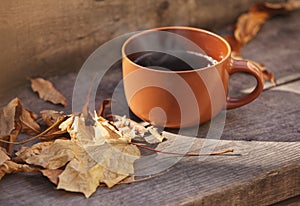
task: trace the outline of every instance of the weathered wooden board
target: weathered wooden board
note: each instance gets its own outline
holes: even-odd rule
[[[39,175],[8,175],[0,183],[0,189],[3,193],[0,197],[0,202],[13,205],[25,204],[41,205],[47,202],[58,205],[70,205],[75,203],[98,205],[133,205],[144,204],[175,205],[179,204],[226,205],[234,203],[238,205],[263,205],[277,202],[300,194],[300,160],[299,109],[298,104],[300,96],[294,92],[282,91],[271,90],[265,91],[260,98],[245,107],[228,112],[225,128],[221,138],[229,140],[220,140],[217,150],[233,148],[237,156],[229,156],[208,157],[205,161],[200,161],[196,158],[185,158],[165,173],[148,181],[126,185],[121,185],[111,189],[99,188],[96,194],[86,201],[82,195],[69,193],[55,190],[53,185]],[[19,93],[25,105],[36,111],[47,108],[59,108],[39,100],[27,87]],[[72,84],[75,75],[70,74],[65,76],[51,78],[52,81],[56,82],[59,89],[70,99],[69,90],[72,90]],[[299,82],[282,86],[289,88],[298,88]],[[249,140],[264,140],[262,141],[248,141]],[[246,141],[234,141],[237,139]],[[289,102],[284,101],[287,98]]]
[[[296,81],[299,68],[298,61],[292,52],[298,49],[291,43],[291,51],[287,51],[279,56],[290,63],[278,61],[273,63],[270,59],[269,64],[277,67],[272,67],[279,77],[290,75],[294,82],[286,83],[276,88],[265,91],[258,99],[246,106],[227,112],[225,128],[216,150],[229,149],[235,149],[234,155],[211,156],[201,161],[196,157],[185,158],[165,172],[158,176],[143,182],[139,182],[127,185],[119,185],[112,189],[101,188],[89,199],[85,199],[83,195],[55,190],[55,186],[46,179],[40,175],[31,175],[17,174],[5,176],[0,182],[0,205],[75,205],[79,204],[90,205],[221,205],[268,205],[300,194],[300,125],[299,121],[300,113],[299,107],[300,97],[298,92],[300,81]],[[0,105],[4,105],[16,95],[20,97],[24,105],[33,111],[38,112],[43,109],[50,109],[63,110],[67,113],[71,112],[71,107],[66,108],[55,106],[38,99],[37,95],[31,92],[29,80],[25,85],[5,94],[1,93]],[[298,31],[299,27],[294,28],[288,19],[297,24],[300,13],[296,12],[289,17],[283,17],[284,22],[264,31],[264,27],[259,36],[251,42],[254,46],[244,49],[252,52],[254,60],[263,55],[255,50],[257,45],[270,40],[266,39],[259,41],[257,40],[264,37],[263,33],[276,30],[278,35],[273,38],[289,38],[278,31],[287,25]],[[77,73],[70,73],[66,75],[48,77],[66,97],[71,104],[73,86]],[[114,87],[121,79],[120,68],[116,67],[106,77],[102,85],[102,89],[96,100],[98,104],[104,98],[110,96]],[[118,89],[120,96],[118,104],[120,110],[127,105],[122,95],[122,88]],[[209,123],[200,126],[200,136],[205,136]],[[277,53],[266,53],[269,58],[279,59]],[[282,19],[278,18],[270,21],[271,25]],[[241,86],[244,82],[236,81],[237,86]],[[293,38],[300,38],[296,34]],[[85,93],[81,98],[85,98]]]
[[[1,74],[0,79],[0,93],[6,88],[12,88],[17,85],[25,82],[27,77],[29,77],[33,74],[38,75],[44,75],[65,74],[70,71],[77,71],[91,52],[103,43],[119,35],[143,29],[167,25],[191,25],[201,27],[213,27],[231,23],[242,12],[246,11],[252,3],[266,1],[264,0],[244,0],[243,2],[232,0],[223,1],[213,0],[171,0],[148,0],[144,1],[130,0],[125,1],[119,0],[73,0],[70,2],[55,0],[29,0],[25,3],[20,0],[15,1],[2,1],[0,8],[0,46],[2,53],[0,57],[1,64],[0,69]]]
[[[247,58],[263,63],[270,71],[274,72],[275,76],[277,79],[288,76],[292,74],[299,74],[295,77],[299,78],[300,68],[300,62],[298,61],[300,50],[299,44],[300,20],[299,22],[300,15],[300,11],[297,11],[289,15],[273,18],[267,21],[260,31],[255,39],[247,44],[243,49],[243,55]]]
[[[4,177],[0,184],[1,195],[0,200],[0,205],[72,205],[76,204],[91,205],[205,205],[264,205],[274,203],[287,198],[300,194],[300,142],[259,142],[233,141],[221,140],[218,145],[217,150],[232,148],[236,151],[233,153],[238,155],[211,156],[200,162],[197,157],[185,158],[167,171],[158,176],[148,180],[127,185],[120,185],[111,189],[103,188],[98,188],[97,192],[89,199],[85,199],[83,195],[55,190],[54,186],[45,179],[39,175],[11,175]]]

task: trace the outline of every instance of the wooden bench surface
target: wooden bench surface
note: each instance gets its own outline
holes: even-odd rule
[[[119,185],[111,189],[100,187],[89,199],[85,199],[83,195],[55,189],[54,185],[40,175],[13,174],[5,176],[0,182],[0,205],[132,205],[270,205],[292,197],[300,196],[300,63],[300,44],[300,12],[295,12],[287,16],[276,17],[267,22],[254,40],[244,47],[243,52],[244,57],[264,63],[270,71],[274,72],[279,86],[271,87],[267,85],[265,90],[257,100],[243,107],[233,110],[227,111],[225,127],[221,139],[217,141],[216,151],[231,148],[235,150],[232,155],[210,156],[201,161],[196,157],[186,157],[162,174],[148,180],[125,185]],[[42,101],[30,89],[30,83],[1,95],[0,105],[5,105],[11,98],[18,96],[26,107],[36,112],[45,109],[52,109],[61,110],[61,108]],[[73,86],[77,74],[71,73],[65,76],[48,77],[67,98],[71,104]],[[98,103],[110,94],[115,84],[106,84],[106,91],[101,93],[97,99]],[[118,82],[122,76],[118,67],[107,79],[112,82]],[[245,75],[234,79],[230,82],[236,87],[242,88]],[[203,137],[208,127],[208,123],[199,127],[199,137]],[[66,113],[71,112],[71,107],[64,109]],[[205,139],[199,138],[197,143],[201,144]],[[297,204],[295,199],[292,204]]]

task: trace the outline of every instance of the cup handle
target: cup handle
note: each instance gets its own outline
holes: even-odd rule
[[[226,108],[228,109],[232,109],[243,106],[243,105],[247,104],[252,101],[260,95],[263,90],[264,84],[263,74],[262,73],[260,69],[253,63],[251,61],[241,60],[232,59],[232,65],[230,70],[229,71],[229,75],[231,75],[238,72],[244,72],[248,73],[252,75],[256,78],[257,82],[257,84],[254,90],[250,93],[244,96],[235,98],[236,97],[227,97],[227,104]]]

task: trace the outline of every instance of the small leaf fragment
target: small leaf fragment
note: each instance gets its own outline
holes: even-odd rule
[[[254,12],[252,13],[248,13],[241,15],[238,19],[238,20],[234,34],[235,39],[236,39],[243,45],[247,43],[256,36],[257,33],[261,27],[262,24],[266,21],[269,16],[270,15],[264,12]]]
[[[0,166],[5,162],[8,160],[10,160],[10,158],[7,154],[4,148],[0,147]]]
[[[267,70],[264,64],[256,63],[258,62],[251,61],[253,64],[257,66],[257,68],[259,68],[262,72],[264,80],[271,82],[274,85],[276,85],[275,78],[273,73]]]
[[[33,156],[39,155],[40,154],[45,150],[49,149],[49,147],[54,143],[52,142],[40,142],[30,147],[26,147],[22,146],[15,154],[16,154],[18,158],[25,162],[30,158]]]
[[[17,98],[15,98],[12,100],[5,106],[0,109],[0,139],[2,139],[6,141],[14,142],[21,128],[21,125],[19,120],[22,113],[22,106],[20,100]],[[0,145],[4,148],[10,153],[12,152],[12,144],[2,143]]]
[[[59,175],[64,171],[61,169],[42,169],[41,172],[44,176],[48,178],[50,181],[56,185],[58,185],[59,180],[58,176],[59,178]]]
[[[26,133],[30,135],[32,135],[40,133],[40,128],[39,124],[37,124],[35,120],[37,119],[37,114],[34,113],[28,110],[23,108],[22,111],[22,113],[20,117],[21,127],[21,132]]]
[[[105,109],[110,107],[110,104],[114,101],[111,99],[106,99],[102,101],[101,105],[98,110],[97,113],[98,116],[106,117],[105,113]]]
[[[4,175],[7,174],[15,173],[19,172],[34,173],[38,172],[40,170],[37,168],[33,168],[28,165],[24,164],[19,164],[9,160],[0,165],[0,181]]]
[[[48,110],[43,110],[39,113],[41,113],[42,119],[44,123],[48,126],[50,126],[54,124],[58,119],[59,118],[63,116],[63,112],[62,111]]]
[[[49,101],[53,103],[54,104],[62,104],[65,108],[67,105],[67,101],[65,97],[57,90],[51,82],[42,78],[34,78],[36,79],[31,79],[31,87],[33,91],[38,93],[40,98],[46,101]]]

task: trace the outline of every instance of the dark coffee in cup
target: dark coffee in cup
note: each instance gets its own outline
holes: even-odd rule
[[[146,52],[142,52],[131,55],[131,59],[137,64],[141,66],[157,70],[185,71],[204,68],[213,65],[217,63],[213,58],[204,54],[199,53],[191,51],[176,51],[164,52],[148,51]]]

